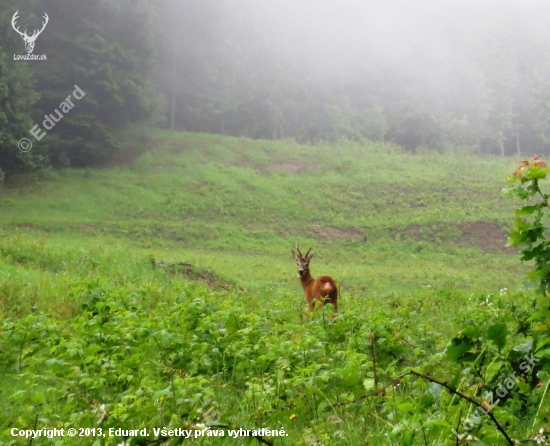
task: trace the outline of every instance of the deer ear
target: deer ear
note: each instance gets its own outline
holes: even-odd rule
[[[309,261],[313,258],[314,254],[315,253],[312,253],[308,255],[306,259]]]
[[[297,254],[294,250],[291,250],[292,256],[295,260],[299,260],[299,258]]]

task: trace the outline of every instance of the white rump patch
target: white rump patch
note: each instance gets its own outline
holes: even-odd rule
[[[325,282],[325,289],[331,289],[332,287],[332,286],[329,282]]]

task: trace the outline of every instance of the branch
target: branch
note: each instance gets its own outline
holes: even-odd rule
[[[534,179],[533,181],[537,191],[540,195],[544,202],[545,206],[550,208],[549,204],[547,199],[542,192],[538,183],[538,179]]]
[[[482,410],[482,412],[489,416],[495,425],[497,429],[506,439],[509,445],[514,446],[514,443],[502,426],[495,417],[489,410],[486,410],[484,406],[471,398],[452,388],[448,384],[417,372],[412,370],[399,376],[388,384],[375,392],[361,397],[349,402],[342,402],[334,405],[337,407],[349,404],[352,404],[372,396],[376,396],[383,392],[386,388],[399,382],[406,376],[414,375],[427,381],[435,383],[440,385],[447,389],[450,393],[459,397],[469,402]]]
[[[39,416],[39,412],[37,412],[36,415],[35,419],[34,424],[33,430],[36,430],[38,418]],[[33,441],[34,437],[31,437],[29,444],[29,446],[32,446]]]
[[[418,346],[414,344],[405,338],[400,338],[402,337],[398,338],[400,340],[407,343],[408,344],[414,348],[418,348]]]
[[[382,387],[381,387],[376,391],[370,394],[365,395],[358,398],[352,401],[347,401],[338,403],[333,406],[335,407],[339,407],[350,404],[353,404],[360,401],[368,398],[372,396],[377,396],[380,394],[384,393],[385,389],[400,382],[404,377],[410,375],[410,372],[399,376],[393,380],[388,384]]]
[[[456,395],[472,404],[481,409],[483,413],[487,414],[491,419],[495,425],[497,429],[505,438],[511,446],[514,446],[514,442],[508,435],[502,426],[495,417],[490,411],[490,409],[486,410],[484,406],[471,398],[457,391],[451,387],[444,383],[432,378],[414,371],[410,371],[409,374],[417,376],[423,379],[440,385],[444,387],[452,394]]]

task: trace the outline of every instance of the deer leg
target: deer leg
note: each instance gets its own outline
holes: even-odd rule
[[[334,308],[334,309],[335,314],[338,310],[338,306],[337,303],[338,293],[336,289],[329,293],[329,300],[332,304]]]
[[[314,308],[313,299],[308,299],[306,296],[307,307],[309,312],[312,312]]]

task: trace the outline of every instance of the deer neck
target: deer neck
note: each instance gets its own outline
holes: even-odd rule
[[[307,270],[300,278],[301,283],[304,289],[310,285],[315,280],[311,275],[309,270]]]

